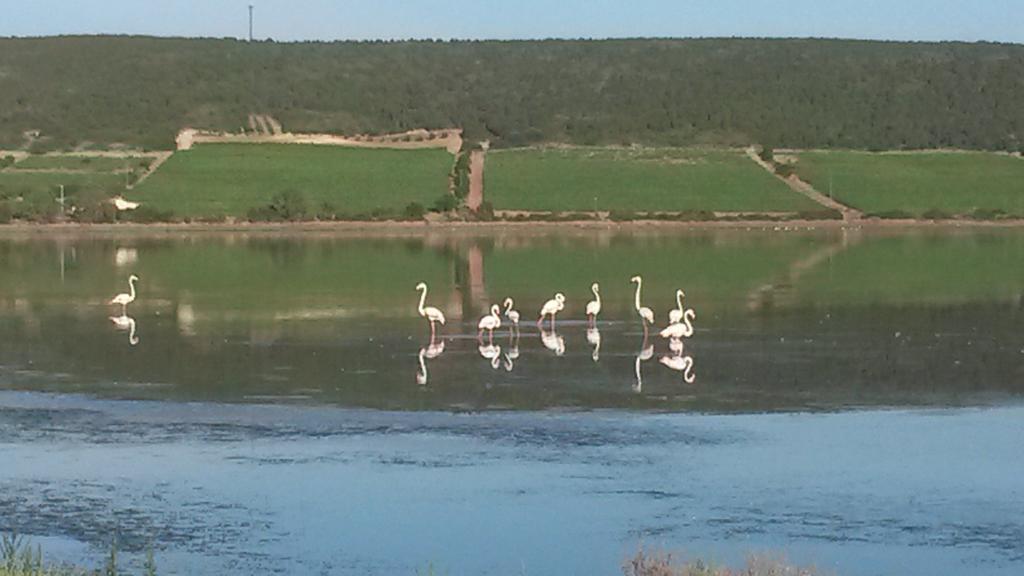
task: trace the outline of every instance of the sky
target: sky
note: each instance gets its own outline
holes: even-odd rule
[[[936,41],[940,40],[985,41],[1024,43],[1024,0],[630,0],[75,0],[0,0],[0,36],[35,36],[65,34],[138,34],[163,36],[246,37],[248,33],[248,4],[255,4],[254,37],[293,40],[444,38],[496,39],[646,37],[833,37],[867,39]]]

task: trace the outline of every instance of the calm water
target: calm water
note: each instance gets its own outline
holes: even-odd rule
[[[735,563],[751,552],[770,550],[841,574],[1019,574],[1024,568],[1024,340],[1024,233],[1008,231],[877,233],[860,232],[710,231],[656,235],[586,232],[374,238],[217,234],[0,239],[0,529],[27,533],[56,559],[98,565],[115,534],[132,562],[152,542],[162,573],[415,573],[431,565],[449,574],[617,574],[622,560],[642,544]],[[633,308],[632,274],[644,275],[643,299],[663,326],[678,286],[698,313],[696,335],[675,351],[654,333],[646,339]],[[524,320],[517,338],[503,326],[491,342],[477,343],[476,323],[490,303],[512,296]],[[450,320],[434,342],[416,310],[416,282],[429,283],[428,303],[444,310]],[[569,298],[554,332],[535,327],[537,310],[557,290]],[[139,274],[139,297],[126,318],[104,302],[126,289],[129,273]],[[596,330],[589,330],[582,313],[593,281],[601,282],[604,310]]]

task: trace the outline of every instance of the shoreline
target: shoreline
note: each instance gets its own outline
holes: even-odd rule
[[[188,233],[232,233],[293,234],[323,233],[341,235],[396,236],[412,236],[424,234],[450,234],[483,235],[506,232],[534,232],[541,233],[587,231],[628,232],[678,232],[716,230],[783,232],[826,230],[857,230],[916,231],[925,230],[958,231],[981,229],[1007,229],[1024,228],[1024,219],[1000,220],[945,220],[860,219],[856,220],[787,220],[674,221],[658,220],[635,220],[622,222],[585,220],[565,221],[499,221],[481,222],[461,221],[439,222],[384,221],[237,222],[147,223],[13,223],[0,225],[0,237],[66,237],[100,235],[170,235]]]

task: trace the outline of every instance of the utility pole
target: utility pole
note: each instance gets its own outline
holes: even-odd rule
[[[248,5],[249,15],[249,42],[253,42],[253,13],[254,5]]]

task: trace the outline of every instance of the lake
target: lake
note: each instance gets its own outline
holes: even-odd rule
[[[115,537],[129,565],[137,567],[151,546],[161,574],[620,574],[622,562],[641,547],[737,565],[751,553],[779,554],[838,575],[1020,574],[1024,563],[1024,232],[1000,229],[611,231],[566,229],[554,231],[443,231],[361,236],[340,233],[212,232],[6,234],[0,241],[0,531],[24,533],[53,560],[100,566]],[[697,315],[695,333],[680,348],[659,337],[680,287]],[[517,333],[504,326],[478,342],[477,320],[510,295],[524,318]],[[417,311],[420,281],[428,283],[427,302],[448,316],[436,339]],[[656,328],[646,336],[634,307],[633,275],[643,275],[642,301],[656,314]],[[567,296],[554,328],[535,325],[539,309],[557,291]],[[126,311],[107,303],[135,273],[139,297]],[[583,314],[593,281],[600,283],[603,308],[595,329]]]

